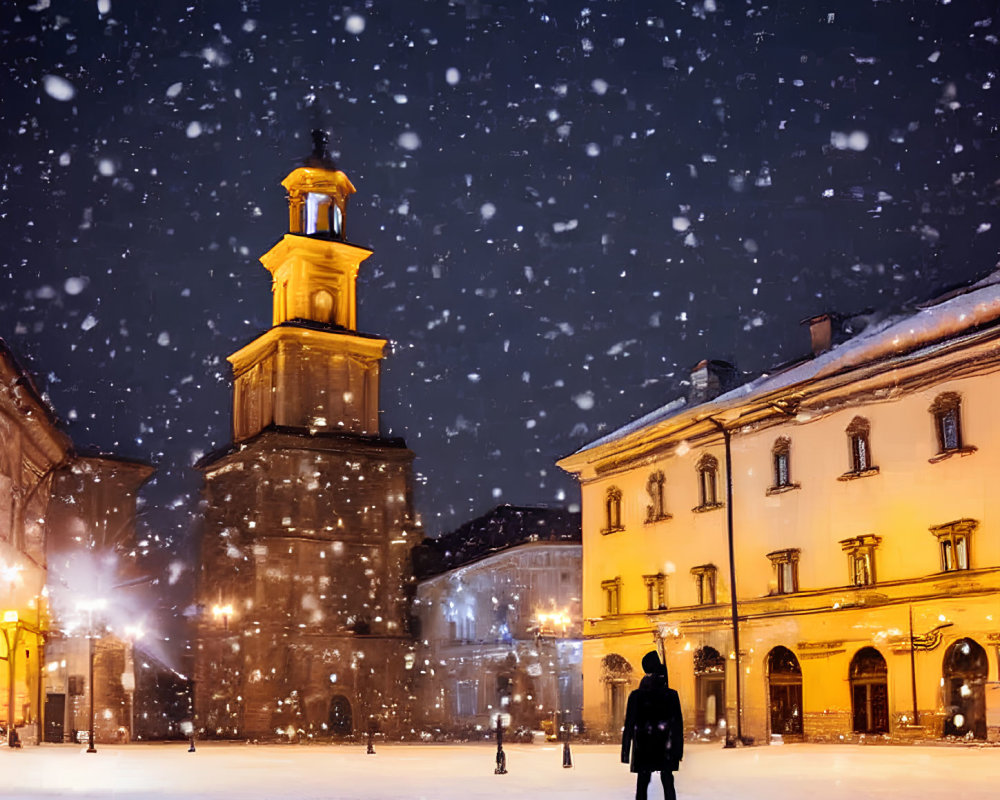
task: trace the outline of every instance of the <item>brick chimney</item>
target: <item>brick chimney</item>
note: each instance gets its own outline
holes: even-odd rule
[[[691,406],[706,402],[728,391],[735,386],[737,375],[736,368],[730,363],[719,360],[702,360],[691,369],[688,401]]]
[[[833,327],[833,321],[832,317],[829,313],[825,313],[802,320],[800,324],[808,324],[810,333],[811,345],[812,352],[814,356],[818,355],[830,349],[832,343]]]

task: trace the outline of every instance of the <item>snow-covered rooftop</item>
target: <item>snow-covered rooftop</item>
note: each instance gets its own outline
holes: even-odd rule
[[[576,452],[581,453],[624,438],[649,426],[688,415],[693,418],[751,402],[756,398],[792,388],[892,358],[907,355],[917,356],[985,326],[996,323],[1000,315],[1000,270],[996,270],[978,282],[920,305],[913,309],[872,323],[857,335],[812,358],[800,361],[773,373],[767,373],[711,400],[694,406],[679,398],[641,417],[590,443]]]

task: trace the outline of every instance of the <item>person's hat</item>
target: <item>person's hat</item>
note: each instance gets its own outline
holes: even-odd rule
[[[649,651],[642,659],[641,663],[643,670],[646,674],[656,674],[662,671],[662,667],[658,653],[655,651]]]

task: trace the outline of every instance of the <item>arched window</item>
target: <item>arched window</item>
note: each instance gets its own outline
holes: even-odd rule
[[[854,474],[863,473],[873,468],[870,445],[870,424],[868,420],[862,417],[855,417],[846,430],[849,448],[849,472]]]
[[[328,323],[333,322],[333,297],[331,293],[323,288],[313,293],[311,305],[311,313],[312,319],[319,322]]]
[[[718,461],[713,455],[705,454],[700,459],[697,466],[697,470],[699,485],[699,509],[704,510],[718,507],[721,505],[718,499],[717,485],[718,471]]]
[[[343,736],[350,735],[353,731],[352,714],[350,701],[343,695],[335,695],[331,700],[328,718],[328,728],[331,734],[335,736]]]
[[[623,529],[622,520],[622,492],[618,487],[612,486],[607,489],[605,496],[605,526],[602,532],[606,534]]]
[[[776,646],[769,654],[767,659],[770,711],[771,733],[786,736],[801,736],[803,732],[802,705],[802,678],[800,666],[793,652],[786,647]]]
[[[601,681],[605,685],[608,719],[611,729],[619,732],[624,722],[625,712],[626,694],[632,680],[633,669],[630,663],[621,655],[613,653],[603,657],[601,664]]]
[[[656,471],[650,474],[647,482],[646,489],[650,499],[650,503],[647,507],[647,513],[646,522],[653,522],[669,518],[671,516],[665,512],[665,477],[663,471]]]
[[[849,677],[851,688],[853,719],[853,730],[857,733],[889,733],[889,725],[887,667],[884,657],[874,647],[865,647],[858,651],[851,661]]]
[[[957,393],[950,392],[939,395],[935,400],[930,409],[933,418],[940,454],[963,449],[962,429],[960,416],[961,398]]]
[[[953,643],[946,652],[943,661],[943,678],[946,708],[946,715],[943,734],[986,740],[986,704],[985,691],[988,672],[988,659],[985,649],[972,639],[964,638]]]

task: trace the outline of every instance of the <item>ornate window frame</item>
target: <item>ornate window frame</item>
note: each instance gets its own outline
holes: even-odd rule
[[[879,474],[879,467],[874,465],[870,442],[871,425],[868,419],[860,416],[855,416],[846,429],[848,446],[849,470],[840,476],[838,480],[850,480]]]
[[[718,461],[713,455],[706,453],[699,459],[696,469],[698,480],[699,504],[692,511],[701,512],[722,508],[724,504],[719,501],[718,488],[718,478],[719,474]]]
[[[648,574],[642,576],[646,590],[647,606],[647,611],[660,611],[667,610],[668,606],[667,601],[667,578],[664,573],[660,572],[654,574]]]
[[[953,572],[971,569],[971,551],[972,537],[979,524],[977,520],[969,518],[965,518],[929,528],[930,532],[938,539],[941,572]]]
[[[605,493],[605,524],[600,533],[607,534],[619,531],[624,530],[624,526],[622,523],[622,494],[621,489],[616,486],[609,486]]]
[[[791,481],[790,461],[791,439],[785,436],[777,438],[772,448],[772,485],[767,489],[766,494],[771,495],[781,493],[800,488],[800,484]]]
[[[848,573],[849,585],[860,588],[877,585],[876,572],[875,551],[881,543],[882,538],[871,533],[839,541],[840,545],[848,557]]]
[[[605,616],[619,616],[621,613],[621,596],[622,580],[620,575],[612,579],[601,582],[601,587],[605,597]]]
[[[717,588],[718,568],[713,564],[704,564],[692,568],[690,572],[695,579],[698,605],[717,605]]]
[[[647,507],[646,524],[653,523],[664,520],[671,519],[672,515],[666,512],[665,485],[665,476],[662,470],[657,470],[649,474],[646,486],[646,490],[651,502]]]
[[[936,397],[929,410],[933,421],[938,449],[938,453],[929,459],[930,463],[936,463],[955,455],[966,455],[976,452],[977,448],[965,443],[961,415],[962,398],[957,392],[944,392]]]
[[[775,594],[791,594],[799,591],[798,567],[800,554],[800,548],[790,548],[768,553],[767,557],[775,568],[776,583]]]

